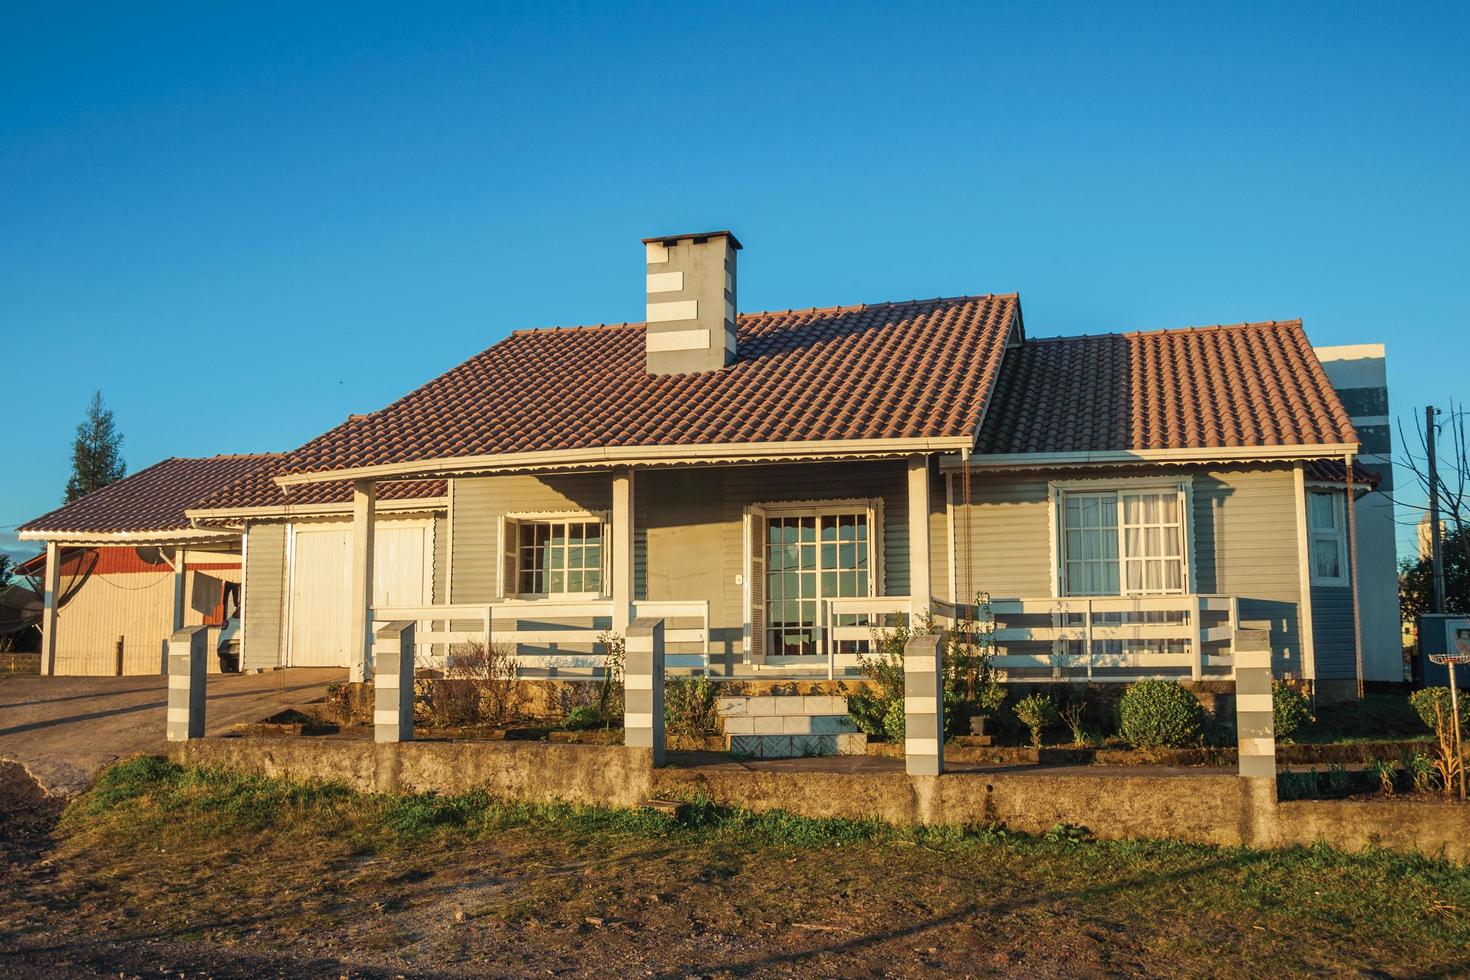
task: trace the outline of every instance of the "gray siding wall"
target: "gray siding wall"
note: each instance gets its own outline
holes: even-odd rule
[[[1271,629],[1277,671],[1301,672],[1300,615],[1301,592],[1294,477],[1290,466],[1277,467],[1201,469],[1193,471],[1193,562],[1196,592],[1238,596],[1242,625]],[[969,542],[974,588],[996,598],[1049,596],[1053,593],[1055,576],[1050,537],[1049,481],[1130,476],[1180,478],[1180,469],[1132,471],[1106,470],[1011,474],[973,473]],[[955,498],[958,503],[963,497],[958,474],[955,478]],[[962,534],[962,519],[956,514],[956,537]],[[963,573],[956,575],[963,590]]]
[[[433,541],[433,566],[431,603],[442,604],[448,602],[446,586],[448,571],[448,560],[450,536],[448,518],[443,514],[436,514],[434,518]]]
[[[1300,607],[1304,597],[1300,577],[1300,543],[1297,525],[1298,506],[1293,469],[1288,466],[1220,469],[1196,473],[1194,481],[1195,565],[1198,592],[1239,596],[1241,626],[1270,629],[1276,672],[1303,673]]]
[[[526,475],[462,478],[455,480],[451,534],[453,533],[451,598],[456,604],[495,601],[500,570],[499,518],[508,513],[573,511],[605,511],[611,508],[611,477],[608,473],[579,475],[538,477]]]
[[[1351,588],[1326,586],[1312,586],[1311,591],[1314,648],[1316,652],[1316,676],[1320,679],[1356,679],[1356,648],[1354,640]]]
[[[284,523],[251,524],[247,533],[244,599],[245,633],[241,659],[241,669],[268,669],[282,664],[283,618],[285,613],[286,529]]]
[[[884,594],[908,594],[909,563],[905,466],[902,460],[886,461],[647,470],[637,473],[634,490],[635,549],[634,594],[638,600],[704,600],[710,603],[712,646],[716,652],[739,653],[743,631],[743,588],[736,579],[744,573],[743,511],[750,504],[879,497],[884,501]],[[603,511],[611,509],[611,475],[604,473],[572,476],[517,476],[462,478],[455,481],[452,527],[452,602],[493,601],[499,572],[498,518],[505,513],[576,510]],[[931,479],[930,520],[933,543],[932,574],[936,594],[944,595],[948,583],[947,520],[942,479],[936,472]]]

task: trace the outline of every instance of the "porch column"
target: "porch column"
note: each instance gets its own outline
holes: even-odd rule
[[[904,676],[905,752],[906,772],[910,775],[939,775],[943,770],[943,729],[942,668],[943,645],[941,636],[930,634],[912,637],[905,645],[903,660]]]
[[[409,621],[387,623],[377,631],[374,650],[374,738],[378,743],[413,741],[413,720],[415,641],[414,623]]]
[[[634,550],[633,496],[634,492],[634,474],[630,467],[614,470],[612,490],[612,512],[610,549],[611,591],[613,602],[613,630],[625,636],[632,621]]]
[[[55,674],[56,662],[58,619],[58,608],[60,596],[60,549],[55,541],[49,539],[46,543],[46,562],[45,566],[42,645],[40,661],[40,673],[47,676]]]
[[[197,625],[174,632],[169,640],[166,739],[170,741],[184,741],[203,737],[205,729],[205,706],[209,626]]]
[[[350,678],[351,682],[364,682],[370,678],[372,645],[371,610],[374,589],[373,582],[376,490],[372,480],[359,480],[353,486],[352,587],[349,605],[350,613],[349,636]]]
[[[909,585],[911,623],[917,625],[919,618],[930,610],[932,595],[930,564],[929,483],[928,457],[924,455],[912,455],[907,461],[909,552]]]
[[[1234,642],[1234,665],[1239,775],[1245,777],[1274,778],[1276,774],[1273,703],[1272,698],[1272,655],[1269,631],[1258,629],[1236,630]]]
[[[187,551],[180,545],[174,549],[172,582],[173,594],[172,632],[183,630],[187,601]]]
[[[630,622],[626,635],[625,662],[625,681],[624,742],[626,746],[651,749],[653,767],[664,765],[664,674],[665,660],[663,619],[641,618]]]

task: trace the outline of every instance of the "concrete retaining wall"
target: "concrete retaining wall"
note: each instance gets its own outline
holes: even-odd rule
[[[1374,846],[1470,861],[1470,807],[1429,801],[1276,801],[1274,781],[1221,774],[1110,772],[951,773],[911,777],[899,771],[845,773],[810,769],[776,770],[717,765],[688,768],[651,768],[649,750],[622,746],[528,742],[416,742],[375,744],[366,740],[322,738],[209,738],[169,744],[169,757],[181,763],[304,780],[331,780],[367,792],[437,792],[449,794],[482,790],[496,797],[533,802],[559,800],[617,807],[635,806],[651,798],[687,798],[699,793],[719,803],[757,811],[780,810],[815,818],[876,819],[898,825],[1001,825],[1019,832],[1043,833],[1059,824],[1085,826],[1100,839],[1161,838],[1202,844],[1271,847],[1314,844],[1320,840],[1349,851]]]

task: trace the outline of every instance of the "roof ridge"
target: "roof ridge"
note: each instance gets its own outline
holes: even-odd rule
[[[1110,331],[1093,334],[1088,333],[1042,337],[1026,337],[1027,345],[1035,344],[1119,338],[1152,337],[1193,333],[1201,333],[1248,329],[1285,328],[1302,327],[1301,317],[1291,319],[1163,328],[1142,330]]]
[[[1004,293],[970,294],[963,295],[828,306],[795,307],[738,312],[737,319],[798,313],[819,313],[861,311],[883,307],[898,307],[932,305],[941,303],[998,299],[1019,299],[1019,292]],[[646,328],[646,321],[624,321],[574,325],[559,325],[512,329],[510,336],[534,334],[561,331],[600,330],[614,330],[630,328]]]

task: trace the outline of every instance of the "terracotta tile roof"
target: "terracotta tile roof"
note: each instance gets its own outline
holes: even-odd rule
[[[1304,473],[1306,480],[1316,482],[1346,484],[1346,468],[1342,460],[1335,459],[1306,460]],[[1355,459],[1353,469],[1356,488],[1376,489],[1381,481],[1382,477]]]
[[[589,448],[967,436],[975,430],[999,369],[1012,318],[1019,318],[1019,298],[1009,294],[849,307],[743,314],[738,317],[739,359],[733,366],[712,372],[653,377],[645,373],[644,328],[640,323],[518,332],[378,412],[345,423],[287,455],[288,472],[325,471],[431,459]]]
[[[98,534],[166,532],[190,529],[191,523],[184,512],[205,495],[250,473],[278,465],[282,458],[281,454],[256,454],[252,455],[228,455],[200,458],[169,458],[20,526],[19,532],[57,532],[63,534]]]
[[[1021,348],[1008,352],[976,450],[978,454],[1040,453],[1313,445],[1358,442],[1356,434],[1304,333],[1299,320],[1097,336],[1028,340]]]
[[[289,498],[273,478],[283,471],[281,463],[284,457],[278,457],[273,465],[260,468],[232,482],[214,489],[190,506],[189,510],[197,514],[201,511],[283,507],[289,504],[294,506],[332,504],[350,504],[352,499],[351,482],[336,481],[290,487]],[[443,498],[448,493],[444,480],[380,482],[377,487],[377,499],[381,502]]]

